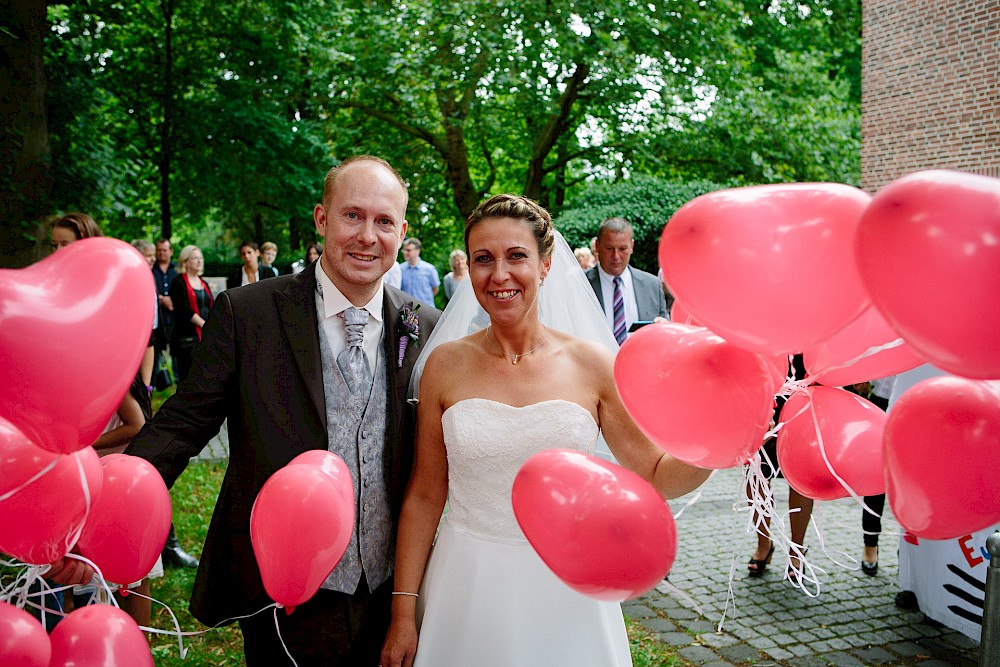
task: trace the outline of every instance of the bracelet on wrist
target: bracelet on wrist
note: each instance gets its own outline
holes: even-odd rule
[[[392,594],[394,596],[402,596],[415,597],[419,597],[419,594],[410,592],[398,591],[393,591]]]

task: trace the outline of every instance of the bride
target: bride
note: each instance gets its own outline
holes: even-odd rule
[[[539,451],[557,446],[592,453],[602,432],[617,460],[650,481],[666,499],[683,495],[703,483],[709,472],[670,458],[642,435],[623,407],[613,381],[613,351],[594,341],[611,337],[595,297],[566,243],[554,231],[548,213],[530,198],[500,194],[479,205],[466,222],[465,239],[469,260],[469,278],[457,293],[422,354],[423,371],[419,381],[418,425],[414,467],[404,500],[398,534],[391,623],[382,654],[383,667],[483,665],[591,665],[601,667],[632,664],[620,605],[584,597],[557,579],[528,544],[515,519],[510,500],[512,482],[523,461]],[[485,327],[477,329],[475,300],[486,314]],[[435,535],[447,499],[450,507],[435,544]],[[587,340],[565,333],[566,329],[593,339]]]

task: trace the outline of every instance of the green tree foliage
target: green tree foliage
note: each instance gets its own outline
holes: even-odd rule
[[[148,230],[153,217],[160,219],[157,235],[172,236],[175,219],[186,223],[187,237],[196,237],[208,219],[220,223],[226,234],[213,242],[238,243],[241,238],[264,240],[311,240],[311,209],[330,158],[315,112],[307,107],[312,63],[323,63],[322,53],[312,48],[311,33],[317,26],[301,22],[320,15],[307,2],[249,1],[217,4],[200,0],[141,0],[128,6],[83,0],[50,11],[57,37],[49,64],[55,74],[51,105],[60,120],[60,140],[53,149],[66,167],[57,181],[57,200],[62,207],[85,208],[99,214],[105,225],[133,230]]]
[[[487,194],[504,191],[529,194],[557,213],[591,188],[649,173],[678,183],[690,180],[749,183],[788,180],[857,181],[860,0],[718,0],[707,4],[669,0],[487,0],[374,3],[367,0],[237,0],[220,4],[201,0],[76,0],[49,6],[50,28],[44,50],[50,85],[52,211],[79,208],[93,213],[110,234],[124,238],[172,235],[176,244],[195,242],[221,258],[243,238],[277,241],[285,258],[315,238],[311,215],[326,170],[339,159],[364,152],[385,156],[411,185],[410,232],[425,240],[425,258],[444,267],[448,251],[461,244],[461,219]]]
[[[689,112],[660,120],[658,127],[630,155],[630,166],[637,171],[675,177],[697,177],[719,180],[738,178],[748,183],[807,181],[827,181],[860,184],[860,106],[861,20],[860,3],[855,0],[813,0],[805,1],[771,0],[757,3],[746,2],[737,33],[748,59],[730,70],[729,79],[700,91],[703,101]]]
[[[634,1],[522,0],[511,2],[350,3],[335,18],[334,40],[343,55],[329,90],[330,105],[347,130],[339,139],[391,157],[414,183],[429,215],[464,218],[488,192],[518,191],[552,208],[562,204],[568,187],[590,172],[614,173],[621,149],[647,128],[646,117],[663,113],[674,97],[727,71],[726,54],[741,50],[732,37],[736,17],[729,2],[692,3],[663,0],[652,4]],[[445,195],[452,206],[442,206]]]

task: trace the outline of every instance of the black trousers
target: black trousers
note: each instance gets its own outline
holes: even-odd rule
[[[363,577],[357,593],[350,595],[321,590],[307,602],[295,608],[292,614],[287,614],[283,608],[276,611],[281,638],[276,631],[274,609],[239,621],[244,640],[244,650],[247,667],[277,667],[293,664],[285,651],[285,646],[299,667],[372,667],[378,666],[381,649],[389,626],[392,588],[391,579],[374,592],[370,592]]]

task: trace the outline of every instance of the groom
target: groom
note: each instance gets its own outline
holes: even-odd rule
[[[410,340],[400,361],[402,319],[418,306],[411,296],[383,284],[383,274],[393,265],[406,231],[407,188],[399,175],[382,159],[363,155],[340,164],[326,175],[322,204],[315,205],[313,221],[327,245],[320,260],[299,273],[228,290],[220,295],[195,352],[191,374],[134,440],[127,453],[152,461],[169,487],[228,419],[231,456],[205,544],[191,600],[191,613],[208,626],[256,612],[269,604],[251,546],[249,517],[257,494],[267,479],[302,451],[327,448],[343,457],[354,478],[357,523],[348,550],[319,592],[290,615],[279,612],[280,640],[272,610],[240,620],[247,666],[289,664],[282,642],[299,665],[376,665],[389,620],[395,529],[413,455],[414,413],[406,401],[409,377],[420,347]],[[416,310],[416,336],[423,344],[441,314],[429,304]],[[342,352],[355,355],[356,364],[345,369]]]

